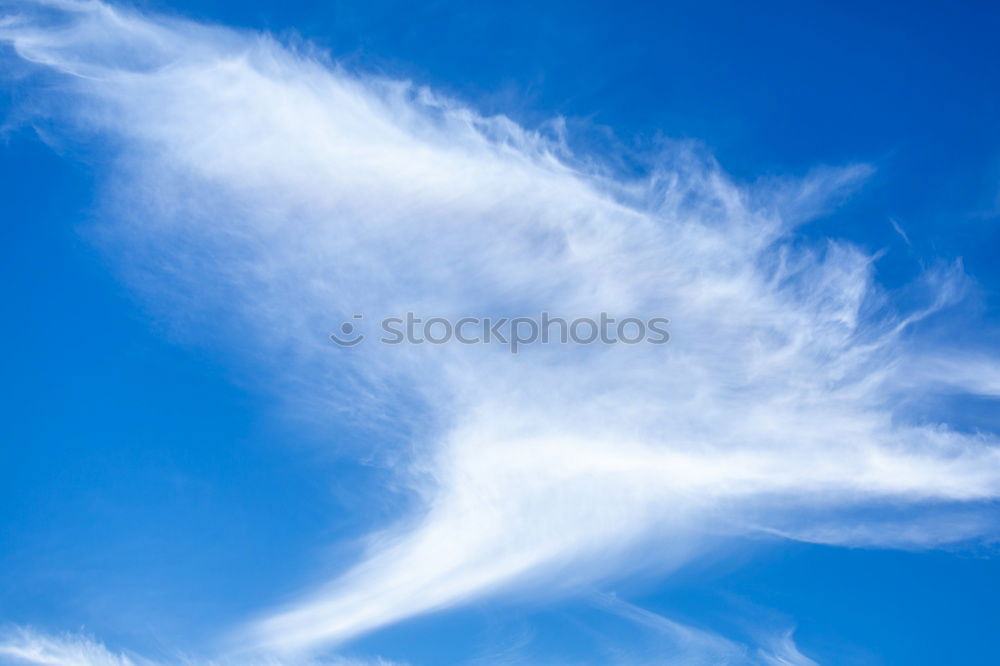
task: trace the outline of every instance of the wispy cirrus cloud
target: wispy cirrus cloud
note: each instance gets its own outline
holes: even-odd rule
[[[8,631],[0,643],[0,657],[7,663],[37,664],[48,666],[148,666],[150,662],[121,653],[115,653],[109,650],[101,643],[87,636],[68,635],[60,636],[50,636],[22,628],[17,630]]]
[[[635,652],[629,655],[621,655],[615,663],[632,664],[659,664],[693,666],[717,664],[775,666],[816,666],[816,662],[801,653],[793,640],[792,631],[786,630],[764,640],[758,645],[749,645],[729,639],[719,634],[683,624],[610,595],[605,595],[599,602],[605,609],[646,629],[660,638],[655,649]]]
[[[614,644],[597,649],[600,662],[625,666],[633,664],[681,664],[688,666],[725,663],[734,666],[757,664],[764,666],[814,666],[814,662],[799,652],[789,630],[766,638],[757,646],[735,641],[718,634],[677,622],[609,595],[603,595],[598,601],[598,606],[632,624],[651,639],[647,644],[623,646]],[[246,654],[210,659],[175,653],[154,659],[134,653],[113,650],[86,633],[49,634],[20,626],[0,634],[0,663],[15,665],[68,666],[405,666],[400,663],[379,658],[369,659],[338,657],[319,660]],[[516,644],[501,651],[484,654],[465,663],[500,665],[551,663],[551,658],[539,659],[527,645]]]
[[[766,532],[832,543],[883,543],[858,510],[891,502],[907,525],[883,542],[928,545],[994,533],[982,504],[1000,495],[1000,458],[995,437],[917,418],[906,401],[948,381],[953,391],[997,395],[997,361],[990,352],[937,348],[929,364],[920,325],[963,299],[967,279],[956,265],[927,272],[912,288],[905,309],[873,279],[875,257],[835,238],[813,245],[794,238],[795,228],[859,187],[873,170],[868,164],[818,168],[804,177],[739,186],[698,148],[680,143],[651,156],[648,175],[628,178],[600,168],[600,156],[575,154],[561,140],[473,110],[422,87],[346,70],[305,48],[292,49],[267,36],[130,12],[97,2],[24,4],[1,24],[0,38],[53,83],[33,98],[34,112],[64,134],[99,141],[113,152],[102,207],[102,232],[129,280],[157,310],[195,338],[238,337],[243,355],[287,402],[380,427],[364,454],[387,462],[416,499],[406,516],[371,533],[362,561],[300,600],[265,614],[238,633],[263,650],[294,653],[337,643],[400,620],[496,592],[570,594],[578,585],[644,568],[671,569],[697,554],[707,539]],[[543,310],[573,317],[604,313],[670,317],[672,341],[666,346],[536,347],[516,356],[488,346],[332,348],[326,334],[357,312],[373,318],[408,311],[451,317],[470,314],[533,315]],[[961,506],[968,530],[942,529],[925,515],[939,505]]]
[[[152,660],[140,655],[111,650],[101,642],[90,636],[82,633],[48,634],[28,628],[21,627],[8,630],[0,635],[0,663],[46,666],[236,666],[339,666],[404,666],[396,662],[392,662],[381,659],[361,660],[346,658],[319,661],[307,660],[281,660],[270,657],[208,660],[175,655],[168,659]]]

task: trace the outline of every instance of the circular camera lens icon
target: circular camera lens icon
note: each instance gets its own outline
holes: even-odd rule
[[[357,332],[357,327],[352,322],[343,322],[340,327],[340,335],[331,332],[330,337],[337,345],[348,347],[352,347],[360,343],[366,337],[362,334]],[[358,314],[354,314],[353,319],[358,320],[362,319],[364,315]]]

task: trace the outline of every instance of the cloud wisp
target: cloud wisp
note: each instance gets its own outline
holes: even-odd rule
[[[719,634],[683,624],[610,595],[604,595],[599,601],[599,605],[609,612],[629,621],[658,637],[656,647],[651,650],[633,650],[633,654],[621,656],[615,663],[630,664],[658,664],[692,666],[723,664],[734,666],[744,665],[773,666],[816,666],[816,662],[802,654],[794,642],[791,630],[775,634],[759,645],[752,646],[729,639]]]
[[[238,659],[205,660],[176,655],[171,659],[152,660],[140,655],[113,651],[97,640],[85,634],[72,634],[52,635],[22,627],[0,633],[0,663],[45,666],[404,666],[384,659],[360,660],[345,658],[317,661],[307,659],[285,660],[269,657],[249,658],[242,656]]]
[[[0,39],[48,85],[31,97],[31,118],[62,136],[99,142],[114,154],[102,199],[100,232],[132,285],[190,336],[238,338],[244,357],[284,400],[322,414],[368,423],[381,434],[357,452],[384,460],[416,499],[396,524],[373,531],[360,562],[314,592],[249,624],[240,634],[263,649],[287,653],[316,650],[393,622],[495,592],[567,594],[579,585],[641,568],[682,565],[714,538],[768,532],[835,543],[881,543],[859,510],[892,502],[907,530],[894,530],[884,545],[929,544],[993,533],[994,525],[979,505],[1000,495],[1000,457],[995,436],[924,421],[906,409],[907,398],[939,389],[997,395],[997,359],[939,347],[928,364],[920,325],[963,298],[966,280],[957,266],[930,271],[911,287],[906,309],[873,280],[875,256],[835,239],[812,245],[794,237],[795,229],[862,185],[872,167],[819,168],[800,179],[740,186],[695,147],[675,144],[650,157],[649,173],[629,178],[601,168],[599,156],[575,153],[556,135],[528,130],[503,117],[488,118],[422,87],[345,70],[306,48],[290,48],[267,36],[128,12],[95,1],[19,5],[0,25]],[[384,315],[409,311],[440,315],[532,316],[543,310],[572,317],[606,312],[671,319],[671,342],[662,346],[538,347],[516,355],[483,346],[333,348],[326,335],[357,312]],[[962,508],[968,530],[940,530],[927,516],[942,506]]]

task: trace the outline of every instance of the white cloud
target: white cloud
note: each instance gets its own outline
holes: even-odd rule
[[[0,642],[0,659],[7,663],[37,664],[47,666],[147,666],[149,662],[109,651],[104,645],[87,636],[74,635],[52,636],[26,629],[9,632]]]
[[[785,631],[765,639],[761,645],[753,646],[734,641],[719,634],[687,625],[606,594],[601,600],[602,607],[654,633],[660,637],[654,650],[639,651],[630,655],[622,655],[615,663],[644,664],[656,664],[692,666],[725,664],[729,666],[816,666],[816,662],[801,653],[793,640],[791,631]]]
[[[342,658],[321,661],[305,660],[282,660],[266,657],[241,657],[237,659],[207,660],[178,656],[163,660],[151,660],[137,655],[111,651],[102,643],[83,633],[54,635],[19,626],[0,635],[0,663],[13,665],[18,664],[45,666],[403,666],[383,659],[361,660]]]
[[[612,177],[590,166],[594,160],[501,117],[487,118],[421,87],[346,71],[315,54],[292,51],[267,37],[126,12],[95,2],[60,2],[4,21],[0,34],[21,57],[58,74],[58,91],[37,99],[39,117],[54,118],[62,133],[90,135],[116,151],[105,198],[103,231],[134,286],[188,335],[230,339],[290,403],[398,430],[397,437],[376,436],[361,454],[389,462],[419,500],[411,514],[371,536],[363,561],[312,594],[255,622],[241,634],[269,650],[309,650],[490,592],[522,590],[542,580],[551,595],[638,567],[670,568],[697,553],[702,537],[765,531],[811,537],[795,527],[806,516],[828,516],[830,526],[811,524],[824,542],[879,544],[878,534],[861,524],[837,529],[839,511],[886,502],[913,507],[911,529],[922,526],[919,510],[935,503],[969,503],[969,525],[977,524],[977,503],[1000,494],[1000,462],[995,437],[917,421],[901,399],[933,390],[942,379],[922,365],[920,322],[962,298],[966,279],[956,267],[929,272],[918,285],[925,305],[900,311],[873,280],[873,258],[847,242],[792,243],[794,228],[858,187],[872,167],[819,168],[805,178],[737,187],[710,158],[683,144],[667,150],[643,181]],[[325,335],[358,311],[370,320],[410,310],[428,315],[533,315],[542,310],[571,317],[608,313],[671,318],[669,345],[528,348],[516,357],[497,346],[331,348]],[[934,367],[947,372],[955,391],[995,391],[995,371],[985,381],[976,364],[993,356],[938,349]],[[916,540],[928,546],[956,536],[927,525]]]

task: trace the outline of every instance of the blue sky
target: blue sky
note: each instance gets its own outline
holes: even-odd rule
[[[597,663],[994,664],[1000,651],[996,499],[1000,495],[997,223],[1000,218],[1000,12],[986,3],[956,6],[691,3],[624,7],[592,3],[465,5],[441,3],[143,3],[134,5],[3,3],[2,181],[4,394],[0,497],[0,663],[105,664],[147,663]],[[444,316],[532,312],[662,314],[673,321],[669,349],[539,351],[516,358],[482,349],[388,351],[369,344],[351,356],[325,339],[349,314],[399,312],[409,307]]]

